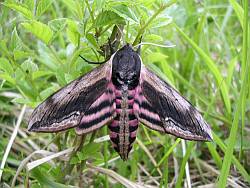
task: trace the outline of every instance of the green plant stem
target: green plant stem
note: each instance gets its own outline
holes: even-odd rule
[[[185,155],[183,158],[181,165],[179,174],[177,179],[176,186],[174,187],[179,188],[183,187],[181,186],[183,178],[185,171],[185,167],[190,155],[191,155],[191,153],[193,150],[193,148],[195,144],[194,142],[190,142],[188,145],[186,154]]]
[[[104,162],[105,164],[104,166],[107,170],[108,168],[108,162],[107,164],[108,160],[108,142],[104,142]],[[105,188],[109,188],[108,176],[106,174],[105,177],[105,182],[104,186]],[[105,127],[104,130],[104,135],[107,135],[108,134],[107,127]]]
[[[33,14],[34,18],[36,16],[37,4],[37,0],[34,0],[34,5]]]
[[[176,0],[171,0],[171,1],[165,4],[162,4],[159,8],[150,18],[140,29],[133,43],[133,46],[137,45],[139,42],[141,37],[145,30],[154,19],[163,11],[168,7],[176,3],[178,1]]]
[[[232,162],[235,166],[244,179],[249,183],[250,183],[250,174],[248,174],[248,173],[244,167],[237,158],[233,155],[232,158]],[[215,134],[213,134],[213,138],[215,143],[218,144],[219,148],[225,153],[226,153],[228,146],[226,146],[220,138]]]
[[[65,178],[64,178],[67,174],[71,174],[72,171],[74,167],[74,165],[70,163],[71,159],[76,156],[77,152],[81,150],[84,144],[86,137],[87,136],[83,135],[81,136],[77,136],[74,141],[74,143],[78,143],[78,146],[76,147],[75,148],[71,154],[70,157],[69,161],[66,166],[62,173],[62,174],[59,179],[61,180],[59,181],[65,181]]]
[[[175,142],[169,149],[162,159],[161,159],[157,165],[158,168],[169,156],[173,151],[176,146],[178,145],[181,140],[180,138],[177,138]]]
[[[100,36],[104,34],[113,24],[110,24],[103,29],[102,30],[100,33]]]
[[[35,84],[32,78],[33,77],[29,75],[28,76],[26,72],[19,63],[16,63],[16,62],[12,56],[7,52],[6,51],[6,56],[7,56],[11,63],[11,64],[20,69],[25,76],[26,81],[29,82],[29,83],[32,87],[34,89],[34,93],[37,95],[40,100],[42,100],[41,96],[37,89]],[[22,88],[17,87],[20,92],[23,93],[21,89]],[[25,94],[24,96],[26,96]]]
[[[90,7],[89,2],[88,0],[85,0],[85,2],[87,6],[88,11],[89,11],[92,23],[94,23],[95,19],[94,18],[93,12],[92,12]]]
[[[243,42],[242,47],[243,45],[242,54],[242,62],[241,67],[242,65],[242,71],[244,71],[246,67],[248,55],[248,34],[249,36],[248,31],[249,27],[248,18],[248,0],[244,0],[244,12],[243,29]],[[241,119],[242,119],[241,124],[241,146],[239,155],[239,159],[241,160],[243,153],[244,155],[243,151],[244,139],[243,140],[244,135],[245,121],[245,113],[244,113],[246,109],[246,96],[245,94],[242,100],[242,105],[241,103],[242,108]],[[241,79],[243,80],[244,73],[243,75],[242,73],[242,77]]]
[[[244,70],[240,72],[244,75],[241,75],[242,83],[240,91],[240,95],[238,99],[237,105],[233,121],[228,141],[228,145],[223,162],[223,163],[217,187],[226,187],[227,179],[232,161],[233,155],[234,147],[236,143],[238,126],[239,122],[240,114],[245,113],[245,105],[247,104],[242,104],[249,88],[249,82],[248,84],[249,78],[249,71],[250,65],[249,61],[246,61],[246,65]],[[247,40],[247,36],[248,26],[248,15],[244,14],[243,27],[243,33],[247,32],[243,36],[243,43],[244,45],[244,40]],[[245,11],[248,12],[248,0],[244,0]],[[245,58],[246,54],[243,53],[243,59]],[[243,47],[247,48],[247,44]],[[243,115],[240,117],[244,117]],[[241,120],[244,121],[244,119]]]
[[[88,11],[89,11],[92,23],[95,23],[95,20],[94,15],[89,4],[89,1],[87,0],[85,0],[85,2],[87,6]],[[95,28],[95,32],[97,37],[100,35],[99,32],[98,28]]]
[[[63,65],[63,63],[57,55],[55,51],[51,45],[48,45],[48,47],[52,53],[53,55],[56,59],[60,65]]]

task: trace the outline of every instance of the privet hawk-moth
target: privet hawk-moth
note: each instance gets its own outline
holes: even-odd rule
[[[110,138],[114,148],[119,154],[123,160],[127,160],[129,153],[136,138],[136,133],[140,122],[150,128],[164,133],[168,133],[178,137],[190,140],[211,141],[212,137],[211,130],[208,124],[204,120],[201,115],[192,105],[167,83],[147,68],[144,65],[138,53],[134,51],[131,45],[127,44],[112,55],[110,59],[105,63],[95,68],[85,75],[73,81],[58,91],[48,98],[35,109],[32,114],[29,123],[28,130],[38,132],[56,132],[65,130],[71,128],[75,128],[77,134],[85,134],[107,125],[110,131]]]

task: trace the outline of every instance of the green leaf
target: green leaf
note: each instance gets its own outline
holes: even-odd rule
[[[83,152],[79,152],[78,150],[77,155],[78,159],[81,161],[85,159],[84,153]]]
[[[105,0],[96,0],[94,1],[95,5],[97,11],[103,9],[105,5]]]
[[[74,80],[76,78],[71,74],[65,73],[65,79],[67,83],[68,83]]]
[[[220,90],[226,109],[226,112],[229,114],[231,111],[231,105],[228,89],[220,71],[213,60],[190,38],[176,25],[175,26],[176,30],[178,31],[180,35],[184,38],[201,57],[204,61],[209,69],[213,75],[216,81],[217,87],[221,89]]]
[[[239,3],[235,0],[229,0],[229,1],[233,8],[237,16],[239,21],[240,21],[241,26],[243,29],[243,25],[244,11],[242,7],[241,7]]]
[[[37,94],[36,90],[35,92],[34,89],[25,79],[26,78],[21,77],[21,79],[16,79],[17,88],[21,91],[19,92],[22,92],[23,95],[29,98],[34,99],[36,98]]]
[[[59,63],[58,63],[56,58],[55,57],[52,53],[50,49],[43,43],[39,41],[38,44],[38,49],[40,62],[42,63],[51,69],[51,70],[56,71],[59,65]]]
[[[13,31],[11,36],[10,47],[12,50],[21,50],[23,46],[24,45],[22,41],[18,35],[17,31],[16,30],[16,26]]]
[[[25,29],[33,34],[39,39],[48,45],[51,40],[53,36],[53,32],[47,25],[37,21],[33,20],[29,22],[22,23],[22,25]]]
[[[4,56],[9,56],[10,55],[9,51],[7,47],[7,41],[5,40],[0,40],[0,48],[1,54],[2,56],[6,55]]]
[[[25,0],[23,1],[22,1],[27,8],[32,11],[33,10],[34,10],[35,5],[36,1],[32,0]]]
[[[85,146],[84,147],[84,153],[92,155],[93,154],[100,151],[101,145],[97,143],[92,142],[90,143]]]
[[[21,66],[26,73],[28,74],[33,72],[38,71],[38,66],[34,63],[33,63],[31,59],[27,59],[29,60],[24,61]]]
[[[151,28],[155,28],[166,27],[171,23],[172,23],[172,19],[164,17],[160,17],[158,18],[151,23],[150,26]]]
[[[138,18],[136,16],[132,10],[131,12],[131,9],[127,6],[123,4],[119,4],[117,5],[112,7],[112,10],[120,16],[122,17],[126,20],[128,20],[138,24],[139,22]]]
[[[71,20],[68,20],[67,23],[68,25],[67,30],[67,34],[69,41],[75,45],[76,46],[78,46],[80,41],[80,33],[78,32],[78,28],[77,23]]]
[[[0,58],[0,69],[1,69],[6,73],[10,75],[12,75],[14,72],[12,66],[6,58]]]
[[[14,99],[10,102],[21,104],[27,104],[31,102],[26,98],[16,98]]]
[[[20,13],[24,16],[29,19],[32,19],[33,18],[33,14],[32,13],[28,8],[23,5],[25,4],[15,3],[3,3],[3,5],[16,11]]]
[[[79,163],[80,162],[78,158],[78,157],[75,156],[71,158],[70,163],[71,164],[73,165]]]
[[[64,74],[65,74],[62,67],[60,67],[59,69],[58,67],[56,74],[55,73],[58,83],[62,86],[63,86],[67,84],[67,82],[66,82]]]
[[[71,186],[62,184],[55,182],[55,181],[49,173],[41,173],[43,172],[38,169],[40,168],[36,168],[31,171],[32,176],[39,182],[41,187],[52,188],[68,188],[73,186]]]
[[[165,60],[169,57],[164,54],[159,52],[153,52],[149,54],[148,54],[147,58],[149,62],[150,59],[150,62],[158,62],[167,61]]]
[[[243,26],[242,57],[241,69],[240,73],[241,73],[240,77],[241,79],[239,80],[241,84],[240,88],[240,92],[239,95],[236,100],[236,108],[234,114],[232,125],[230,130],[230,134],[228,140],[228,146],[226,150],[221,171],[219,178],[219,180],[217,186],[220,187],[226,187],[232,161],[236,142],[238,139],[242,139],[244,134],[245,130],[244,131],[246,116],[246,111],[247,113],[246,106],[247,96],[248,96],[250,89],[250,82],[249,84],[250,78],[249,74],[250,66],[250,62],[248,58],[249,50],[249,35],[250,37],[249,30],[250,30],[249,23],[249,2],[248,0],[244,0],[243,3],[244,13],[242,18],[239,17],[240,21],[242,21]],[[238,130],[240,122],[240,121],[244,121],[241,124],[241,136],[242,138],[239,138]],[[235,2],[236,4],[236,1],[232,1]],[[243,140],[240,141],[243,142]]]
[[[51,5],[53,2],[53,0],[40,0],[37,6],[36,16],[40,17]]]
[[[47,88],[43,90],[40,94],[41,98],[44,99],[48,98],[49,96],[58,90],[58,87],[55,85],[52,86]]]
[[[86,36],[86,38],[92,46],[93,46],[97,49],[99,49],[98,45],[94,36],[92,33],[87,33]]]
[[[154,34],[148,34],[147,36],[146,34],[143,40],[143,41],[148,42],[158,42],[163,41],[163,38],[161,36]]]
[[[58,18],[60,19],[55,19],[48,22],[49,27],[55,32],[58,32],[62,30],[66,27],[67,23],[67,19],[65,18]]]
[[[77,13],[78,15],[77,10],[77,4],[75,0],[61,0],[62,3],[66,5],[64,6],[73,13],[72,14],[76,17],[77,17]]]
[[[108,10],[108,11],[101,12],[97,17],[95,21],[95,27],[102,27],[107,25],[116,24],[124,24],[125,26],[125,20],[116,13],[112,11]]]
[[[94,158],[100,158],[100,155],[98,155],[101,149],[101,145],[97,143],[92,142],[88,144],[84,146],[84,147],[83,151],[77,153],[78,159],[78,161],[87,160],[85,159]]]
[[[15,80],[9,75],[5,73],[1,73],[3,74],[0,73],[0,77],[2,80],[5,80],[14,85],[16,84]]]
[[[31,55],[32,54],[26,51],[20,50],[15,50],[13,51],[14,59],[17,60],[18,60],[30,57]]]
[[[34,80],[39,78],[42,77],[54,74],[50,71],[36,71],[32,73],[32,79]]]

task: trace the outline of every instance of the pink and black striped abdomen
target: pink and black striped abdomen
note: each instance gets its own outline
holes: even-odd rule
[[[129,90],[126,88],[121,88],[120,90],[116,89],[115,92],[116,100],[115,98],[116,108],[116,116],[109,126],[110,132],[110,138],[113,144],[114,149],[117,151],[123,160],[127,160],[128,156],[129,153],[132,148],[132,143],[135,141],[136,137],[136,133],[138,126],[138,120],[135,115],[134,112],[133,107],[134,103],[135,89],[133,90]]]

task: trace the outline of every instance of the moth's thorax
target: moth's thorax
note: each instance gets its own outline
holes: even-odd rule
[[[112,81],[115,86],[119,88],[120,88],[124,85],[127,85],[129,89],[134,89],[139,83],[140,74],[141,66],[141,61],[139,56],[137,52],[134,51],[130,45],[125,45],[125,46],[115,53],[115,54],[112,60]]]
[[[117,86],[115,92],[116,100],[115,98],[116,108],[116,116],[109,126],[110,132],[110,138],[113,144],[114,149],[118,152],[123,160],[126,160],[130,151],[132,148],[132,144],[136,138],[136,133],[138,126],[138,120],[135,115],[134,112],[133,107],[134,103],[135,89],[128,89],[128,87],[124,86],[119,88]]]

